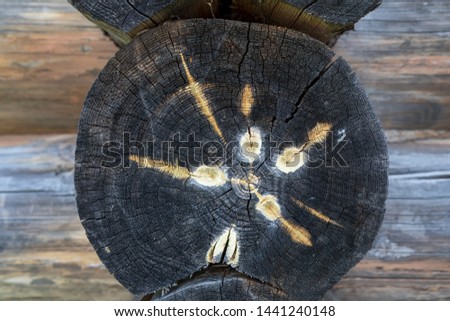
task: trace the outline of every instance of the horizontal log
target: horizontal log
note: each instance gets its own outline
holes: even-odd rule
[[[16,299],[65,300],[131,300],[131,295],[108,273],[98,259],[86,238],[78,217],[75,201],[73,183],[73,156],[75,140],[75,135],[52,136],[0,136],[0,231],[0,300]],[[327,294],[326,299],[353,300],[421,300],[450,299],[450,254],[448,250],[450,243],[450,194],[450,139],[433,140],[434,134],[408,133],[406,137],[417,136],[418,140],[390,144],[390,193],[384,222],[373,248],[362,262],[350,271],[348,275]],[[440,133],[438,137],[448,137],[448,133]]]
[[[0,27],[0,134],[34,134],[75,132],[84,99],[89,88],[100,71],[116,50],[115,45],[96,27],[63,0],[48,0],[14,1],[1,0]]]
[[[0,13],[0,134],[47,134],[75,132],[82,104],[88,89],[109,58],[113,56],[117,49],[114,45],[98,28],[79,13],[65,0],[37,0],[23,1],[1,0],[3,9]],[[450,1],[421,1],[385,0],[379,8],[361,20],[356,26],[355,32],[348,32],[340,38],[334,49],[348,61],[365,87],[377,113],[386,129],[435,129],[450,130],[450,77],[448,73],[450,62],[448,55],[450,48],[448,38],[450,34]]]
[[[338,54],[346,58],[365,87],[375,109],[385,128],[406,129],[450,129],[450,92],[446,89],[450,87],[449,60],[450,43],[447,39],[450,35],[450,1],[385,0],[381,6],[363,19],[356,25],[355,32],[344,33],[334,48]]]

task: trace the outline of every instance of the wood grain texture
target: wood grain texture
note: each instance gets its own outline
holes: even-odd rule
[[[89,19],[104,29],[119,46],[123,46],[142,31],[162,24],[166,21],[199,18],[216,18],[250,22],[255,22],[286,27],[305,33],[327,44],[333,44],[344,31],[352,29],[355,23],[380,4],[382,0],[325,0],[217,0],[213,1],[199,0],[174,0],[156,1],[152,0],[136,1],[106,0],[69,0],[69,2]]]
[[[67,0],[89,19],[105,30],[118,45],[122,46],[126,44],[137,35],[144,30],[152,28],[162,24],[166,21],[175,20],[180,20],[194,18],[210,18],[216,15],[213,13],[217,11],[219,1],[191,0],[187,1],[183,0],[154,0],[138,1],[130,0],[126,1],[118,0]]]
[[[269,284],[260,282],[245,275],[239,273],[228,267],[216,266],[218,267],[211,266],[206,271],[202,271],[201,275],[194,275],[192,279],[187,280],[183,283],[179,284],[176,288],[169,290],[168,293],[162,296],[153,295],[150,300],[161,301],[250,301],[284,301],[288,300],[288,296],[277,288],[273,288]]]
[[[76,300],[131,299],[130,295],[112,278],[101,264],[86,238],[76,213],[73,182],[73,164],[74,136],[66,136],[34,138],[19,137],[1,137],[0,170],[1,175],[0,192],[0,300]]]
[[[109,58],[113,56],[117,49],[101,31],[73,8],[66,0],[0,0],[1,9],[0,16],[0,134],[75,133],[82,104],[88,89]],[[358,23],[355,32],[348,32],[340,38],[334,49],[348,61],[365,87],[373,106],[385,129],[399,129],[418,130],[431,129],[450,130],[450,40],[450,1],[423,1],[385,0],[381,6]]]
[[[286,27],[305,33],[331,46],[333,46],[341,34],[346,31],[353,29],[355,23],[371,11],[377,8],[380,4],[382,0],[282,0],[269,0],[265,1],[253,0],[232,0],[232,19],[237,20],[263,23],[268,24]]]
[[[87,240],[78,218],[73,187],[73,174],[75,135],[60,136],[4,136],[0,138],[0,240],[0,299],[122,300],[131,299],[131,295],[115,281],[101,264]],[[327,294],[326,299],[347,300],[415,300],[450,299],[450,188],[450,132],[441,132],[439,140],[424,137],[423,133],[405,133],[409,140],[389,145],[391,169],[390,192],[385,219],[374,247],[360,264],[351,270],[348,275]]]
[[[317,300],[360,260],[370,248],[381,223],[385,208],[388,163],[385,136],[364,91],[343,58],[333,61],[333,53],[326,45],[302,33],[270,25],[224,20],[191,19],[170,22],[141,34],[116,54],[101,73],[88,95],[81,118],[77,143],[75,181],[80,218],[93,246],[106,266],[124,286],[137,295],[144,295],[184,280],[212,263],[227,262],[239,272],[277,288],[290,300]],[[246,160],[238,142],[252,131],[251,135],[261,151],[251,160]],[[107,166],[103,146],[109,142],[119,143],[119,165]],[[224,178],[215,186],[208,175],[199,183],[195,169],[208,167],[220,172]],[[125,132],[134,141],[155,143],[148,155],[126,147]],[[216,155],[209,155],[203,146],[221,140]],[[253,99],[246,99],[250,106],[241,110],[245,88],[251,88]],[[288,154],[292,148],[305,157],[304,164]],[[250,175],[257,181],[253,191],[249,191]],[[177,146],[195,136],[197,147],[192,143]],[[173,147],[173,155],[164,147],[169,141]],[[225,259],[228,243],[235,245]],[[214,259],[208,255],[212,248],[218,257]],[[223,234],[224,249],[217,245]],[[230,231],[237,236],[231,241]]]
[[[0,14],[0,134],[58,133],[75,132],[84,99],[89,88],[100,71],[116,49],[113,43],[97,28],[63,0],[48,0],[16,1],[0,0],[1,9]]]
[[[380,7],[361,20],[356,26],[356,31],[344,34],[333,49],[346,58],[365,87],[376,112],[386,129],[425,129],[446,130],[450,129],[450,73],[450,2],[438,0],[430,1],[420,1],[386,0]]]

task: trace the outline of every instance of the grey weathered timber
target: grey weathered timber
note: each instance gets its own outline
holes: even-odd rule
[[[380,5],[381,0],[290,0],[213,0],[167,0],[163,1],[147,0],[130,1],[114,0],[69,0],[70,3],[87,17],[106,31],[120,45],[124,45],[141,32],[161,24],[166,21],[196,18],[218,18],[261,23],[286,27],[303,32],[331,46],[342,33],[353,28],[356,22]]]
[[[77,215],[73,177],[75,142],[75,135],[41,136],[0,136],[0,300],[128,300],[132,298],[115,279],[111,278],[88,242]]]
[[[0,136],[0,143],[0,276],[0,300],[128,300],[132,298],[130,293],[115,280],[102,265],[87,239],[80,223],[76,206],[73,178],[75,135],[58,135],[54,136]],[[324,298],[334,300],[450,300],[450,256],[448,250],[450,243],[450,195],[442,192],[450,190],[450,132],[412,131],[388,132],[390,161],[389,196],[387,201],[385,218],[373,247],[362,261],[347,274]],[[436,172],[447,173],[437,177]],[[423,195],[419,199],[412,195]],[[420,174],[412,177],[407,174]]]
[[[342,36],[334,48],[339,55],[343,55],[349,62],[363,84],[385,129],[413,130],[417,129],[450,130],[450,90],[450,61],[449,57],[450,47],[450,1],[419,1],[385,0],[381,7],[357,24],[356,31]]]
[[[364,91],[344,59],[333,60],[333,53],[322,43],[301,33],[273,26],[215,19],[172,22],[143,33],[117,54],[104,69],[88,95],[81,119],[77,144],[75,176],[78,210],[87,235],[101,259],[118,280],[134,294],[143,295],[170,286],[215,263],[226,263],[239,272],[278,289],[289,299],[318,299],[369,251],[382,220],[387,189],[387,152],[385,138]],[[249,156],[244,152],[246,139],[254,149]],[[175,150],[173,156],[163,145],[169,141]],[[303,166],[293,162],[293,156],[302,158]],[[279,145],[271,155],[272,143]],[[194,149],[198,141],[202,148]]]

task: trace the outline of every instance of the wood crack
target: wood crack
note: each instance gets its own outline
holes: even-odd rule
[[[285,123],[289,123],[292,119],[294,119],[299,110],[302,103],[306,95],[331,67],[336,61],[338,59],[332,59],[319,73],[304,89],[296,103],[295,106],[294,110],[292,111],[290,116],[285,119]]]
[[[137,8],[134,4],[132,4],[130,0],[126,0],[127,4],[135,11],[144,17],[148,19],[156,26],[160,25],[153,19],[153,18],[146,14],[142,11]]]

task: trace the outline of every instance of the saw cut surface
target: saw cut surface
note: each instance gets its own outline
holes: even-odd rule
[[[81,118],[77,143],[75,180],[80,218],[91,243],[110,272],[134,294],[145,295],[181,282],[184,290],[171,294],[179,299],[183,292],[199,299],[187,286],[192,276],[214,264],[228,265],[240,282],[251,282],[253,291],[270,291],[252,295],[263,298],[298,300],[317,300],[361,259],[370,248],[383,218],[387,189],[387,148],[382,130],[363,89],[348,65],[321,42],[300,33],[279,27],[217,19],[170,22],[141,34],[115,55],[104,69],[88,94]],[[191,284],[203,284],[212,275]]]

